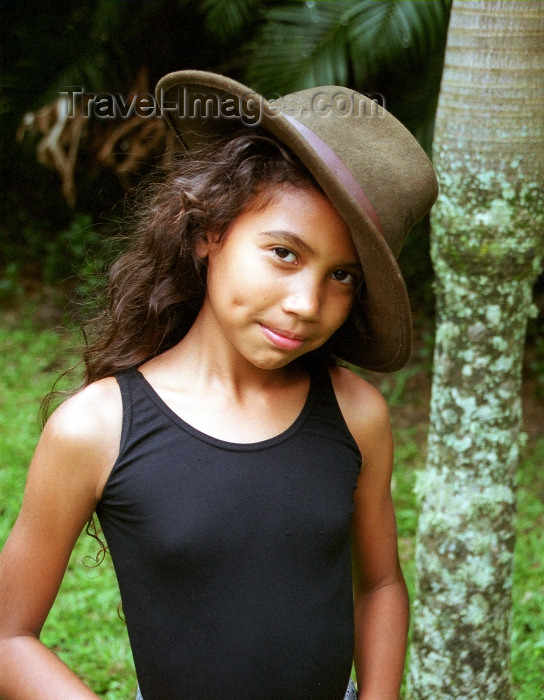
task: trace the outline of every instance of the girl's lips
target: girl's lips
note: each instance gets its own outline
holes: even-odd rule
[[[305,339],[298,336],[284,335],[281,331],[273,330],[261,324],[261,328],[265,336],[276,346],[285,350],[296,350],[302,345]]]

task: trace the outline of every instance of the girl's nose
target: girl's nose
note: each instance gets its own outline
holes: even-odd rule
[[[321,303],[321,290],[319,284],[306,279],[304,282],[294,285],[288,289],[283,301],[283,310],[287,313],[294,314],[304,320],[316,320],[319,314]]]

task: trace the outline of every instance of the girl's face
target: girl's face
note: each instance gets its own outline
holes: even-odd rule
[[[316,190],[285,186],[277,189],[265,207],[248,207],[230,226],[220,242],[216,242],[211,235],[199,244],[197,252],[201,257],[208,256],[208,278],[206,295],[198,320],[210,330],[214,345],[222,341],[228,351],[262,369],[276,369],[284,366],[296,358],[323,345],[347,318],[353,301],[354,291],[362,276],[359,260],[347,226],[327,198]]]

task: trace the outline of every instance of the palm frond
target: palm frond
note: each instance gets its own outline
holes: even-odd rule
[[[205,16],[205,27],[222,42],[227,42],[242,35],[246,28],[254,23],[258,18],[259,12],[259,8],[262,3],[258,0],[201,0],[200,7],[201,11]]]
[[[350,0],[322,1],[318,2],[294,2],[268,7],[264,14],[265,23],[252,44],[252,57],[248,71],[248,79],[254,87],[273,92],[283,92],[300,89],[318,84],[346,83],[348,75],[346,28],[342,21],[344,15],[353,4]]]
[[[359,89],[364,89],[369,77],[400,62],[419,60],[445,34],[450,2],[446,0],[325,0],[306,2],[293,1],[268,7],[264,14],[265,23],[252,46],[253,55],[248,71],[248,78],[255,87],[281,92],[299,89],[318,84],[350,84]]]
[[[366,93],[379,93],[388,108],[417,136],[428,152],[432,141],[433,121],[439,89],[451,0],[325,0],[305,2],[292,0],[268,6],[264,14],[264,22],[251,47],[251,57],[247,73],[248,82],[265,94],[272,93],[280,94],[322,84],[337,84],[349,86]]]
[[[392,68],[395,64],[407,62],[419,62],[438,43],[442,41],[446,31],[450,2],[446,0],[413,0],[399,2],[395,0],[368,0],[355,3],[345,19],[349,28],[348,37],[350,58],[352,63],[355,83],[360,86],[366,81],[369,75]]]

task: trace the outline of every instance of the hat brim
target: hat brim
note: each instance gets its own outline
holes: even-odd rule
[[[202,71],[178,71],[164,76],[156,86],[157,101],[163,106],[163,116],[185,148],[191,148],[213,137],[220,137],[239,130],[242,125],[258,125],[288,147],[308,169],[349,227],[362,266],[365,282],[364,295],[354,305],[348,319],[327,343],[327,347],[340,359],[360,367],[379,372],[392,372],[404,366],[410,357],[412,345],[412,330],[410,306],[404,281],[394,255],[384,237],[361,206],[286,115],[272,103],[242,84],[224,76]],[[198,110],[191,111],[191,101],[214,94],[227,106],[225,113],[214,118],[198,118]],[[304,114],[298,114],[297,118],[304,124]],[[180,105],[180,88],[184,103]],[[229,102],[224,96],[237,98]]]

